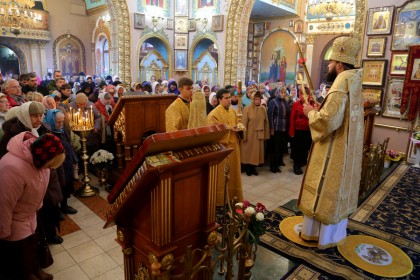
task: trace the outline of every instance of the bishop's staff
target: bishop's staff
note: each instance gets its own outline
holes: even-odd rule
[[[315,92],[311,78],[305,62],[306,62],[299,44],[295,39],[294,41],[297,46],[300,57],[302,60],[302,64],[304,69],[305,75],[307,78],[310,90],[310,94],[312,95],[312,99],[315,103],[316,99],[316,96],[315,98],[314,93]],[[301,91],[302,91],[302,94],[307,95],[304,86],[303,87]],[[306,101],[309,105],[309,96],[305,96]],[[303,83],[301,84],[303,85]]]

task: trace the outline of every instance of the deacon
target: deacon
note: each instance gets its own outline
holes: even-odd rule
[[[219,164],[217,188],[217,195],[216,206],[222,206],[224,202],[224,194],[225,182],[224,169],[227,162],[228,162],[230,170],[229,175],[229,179],[227,183],[227,186],[229,190],[229,198],[232,199],[236,196],[239,202],[243,202],[243,196],[240,165],[240,139],[239,135],[240,131],[237,126],[238,122],[236,110],[230,108],[231,102],[231,95],[229,90],[225,89],[222,89],[217,92],[217,98],[220,104],[208,114],[207,119],[208,125],[225,124],[229,130],[227,134],[220,140],[220,144],[222,144],[227,148],[233,148],[232,153],[224,160]]]
[[[193,93],[193,81],[187,77],[183,77],[178,81],[180,94],[179,94],[177,99],[171,103],[171,105],[166,109],[165,114],[166,128],[166,132],[171,132],[188,128],[188,123],[190,115],[190,103]]]
[[[315,109],[305,102],[303,112],[308,118],[313,143],[305,176],[302,182],[298,206],[304,214],[303,226],[300,237],[308,241],[318,241],[318,247],[322,249],[340,245],[345,242],[348,217],[357,207],[358,195],[361,176],[363,140],[363,97],[361,93],[361,71],[353,68],[361,46],[357,39],[349,37],[340,37],[334,41],[333,48],[328,67],[327,82],[333,83],[329,93],[320,107]]]

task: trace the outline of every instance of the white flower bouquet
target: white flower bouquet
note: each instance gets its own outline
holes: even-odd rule
[[[262,203],[258,203],[254,206],[249,203],[249,201],[244,200],[242,203],[235,203],[236,213],[243,214],[245,219],[249,220],[248,228],[248,232],[250,236],[247,239],[251,244],[259,242],[259,237],[266,232],[266,225],[264,212],[267,212],[266,207]]]
[[[105,150],[98,150],[91,156],[89,162],[93,165],[98,169],[105,169],[111,165],[112,165],[113,159],[114,159],[114,155],[111,153]]]

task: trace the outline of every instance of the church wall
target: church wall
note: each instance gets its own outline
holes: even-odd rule
[[[47,5],[49,14],[49,25],[51,33],[51,40],[46,47],[46,62],[47,68],[54,68],[53,51],[53,45],[55,40],[60,36],[68,33],[79,38],[84,45],[86,58],[86,66],[85,73],[93,73],[94,69],[92,68],[91,41],[91,32],[87,32],[88,30],[92,30],[89,25],[89,19],[86,15],[84,3],[82,0],[62,0],[58,1],[54,0],[48,0]]]
[[[322,35],[322,40],[318,40],[316,39],[314,40],[312,60],[311,77],[314,84],[314,88],[317,89],[322,81],[320,81],[320,75],[321,69],[320,69],[323,61],[323,57],[322,55],[326,46],[339,35]]]
[[[374,144],[381,142],[386,138],[391,137],[387,148],[406,153],[409,138],[409,133],[405,129],[409,128],[409,122],[406,120],[401,120],[396,118],[382,117],[381,114],[375,117],[375,124],[373,129],[372,142]],[[395,6],[394,20],[396,15],[396,9],[408,1],[403,0],[369,0],[367,9],[371,8],[389,6]],[[386,94],[386,86],[390,78],[388,74],[389,66],[390,68],[392,34],[388,35],[379,35],[387,37],[387,41],[385,51],[385,56],[377,59],[384,59],[388,60],[387,72],[384,85],[381,89],[383,90],[382,97]],[[365,36],[364,44],[362,52],[362,59],[371,59],[373,58],[367,58],[366,54],[367,48],[368,38],[373,36]],[[397,128],[388,128],[379,126],[376,124],[392,126]],[[393,26],[392,31],[393,33],[395,31]],[[383,106],[383,97],[382,102],[381,106]],[[401,128],[403,129],[396,129]]]

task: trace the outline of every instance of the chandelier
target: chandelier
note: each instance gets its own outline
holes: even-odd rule
[[[324,15],[326,20],[328,21],[332,20],[334,16],[342,16],[350,14],[352,12],[354,5],[354,0],[309,0],[308,7],[308,12],[313,15],[317,15],[319,16]]]
[[[27,20],[32,19],[34,22],[39,21],[43,18],[41,15],[32,11],[25,10],[32,8],[35,4],[35,0],[20,0],[8,1],[0,0],[0,17],[4,18],[10,25],[10,32],[17,36],[21,33],[21,24],[23,20]]]

